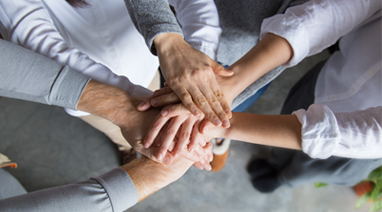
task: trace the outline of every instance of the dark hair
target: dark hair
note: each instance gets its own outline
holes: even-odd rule
[[[71,6],[76,7],[81,7],[86,6],[89,4],[85,1],[87,0],[66,0]]]

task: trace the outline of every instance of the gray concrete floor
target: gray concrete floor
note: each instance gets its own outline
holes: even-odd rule
[[[19,168],[10,171],[23,185],[29,191],[80,181],[99,174],[118,166],[119,157],[115,146],[102,134],[98,132],[79,119],[68,116],[61,108],[43,105],[5,98],[0,98],[0,151],[19,164]],[[233,141],[230,150],[227,163],[223,170],[217,173],[196,170],[193,166],[182,178],[139,203],[127,211],[136,212],[140,211],[191,212],[197,211],[206,212],[242,211],[277,212],[360,212],[368,211],[367,205],[359,210],[354,210],[354,205],[358,198],[350,187],[327,186],[322,188],[316,188],[311,184],[306,185],[295,188],[282,187],[271,194],[262,194],[256,191],[251,185],[250,178],[245,169],[247,164],[251,159],[259,157],[267,157],[269,151],[268,147]],[[316,56],[307,58],[296,67],[286,70],[275,80],[264,94],[247,112],[266,114],[278,114],[289,90],[298,79],[316,63],[328,57],[328,53],[324,52]]]

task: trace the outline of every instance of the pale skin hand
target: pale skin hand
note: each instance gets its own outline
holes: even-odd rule
[[[221,89],[216,80],[214,70],[219,73],[225,75],[232,75],[232,72],[227,71],[217,63],[201,52],[192,47],[184,41],[181,35],[173,33],[164,33],[154,37],[154,43],[156,47],[162,71],[168,85],[175,93],[190,112],[195,115],[201,114],[200,110],[205,114],[206,118],[212,122],[216,126],[229,127],[229,119],[231,116],[230,108]]]
[[[167,106],[162,110],[160,115],[158,115],[152,123],[149,130],[146,135],[144,139],[144,144],[145,148],[149,148],[154,142],[154,139],[156,139],[158,134],[162,131],[163,126],[167,123],[167,127],[165,131],[165,135],[160,139],[159,143],[156,144],[160,146],[159,154],[162,154],[168,150],[172,142],[175,138],[176,134],[178,134],[177,138],[178,140],[175,148],[173,152],[174,157],[177,157],[188,145],[188,151],[191,152],[199,146],[205,146],[209,139],[204,138],[198,131],[200,124],[204,118],[204,115],[194,116],[188,111],[184,108],[183,104],[177,104],[175,105]],[[178,114],[175,112],[182,109],[184,109],[186,112]],[[169,115],[169,110],[171,110]]]
[[[82,110],[107,119],[111,121],[121,128],[123,134],[133,147],[137,151],[153,160],[170,164],[173,158],[171,154],[167,152],[159,161],[153,154],[158,151],[158,147],[155,147],[148,149],[143,148],[142,141],[143,137],[147,131],[151,123],[158,114],[161,111],[157,109],[144,112],[140,112],[135,109],[138,104],[143,99],[138,99],[115,87],[107,85],[91,80],[85,88],[78,104],[77,109]],[[202,147],[198,147],[192,154],[185,150],[181,152],[190,159],[200,163],[196,165],[198,168],[203,167],[209,171],[210,167],[208,163],[209,153],[205,151]]]
[[[234,98],[242,92],[247,87],[266,73],[279,66],[288,62],[293,56],[293,50],[288,41],[281,37],[272,33],[268,33],[264,38],[245,55],[227,69],[234,71],[234,73],[230,78],[223,75],[216,75],[216,79],[226,97],[228,103],[232,103]],[[170,88],[165,88],[155,92],[154,94],[143,102],[138,108],[138,110],[142,111],[151,107],[162,106],[179,102],[179,100]]]
[[[229,77],[220,76],[216,75],[216,78],[222,89],[228,101],[230,105],[236,96],[238,95],[248,86],[263,75],[274,68],[287,62],[293,57],[293,50],[287,40],[279,36],[272,34],[267,34],[263,39],[244,56],[230,67],[228,68],[236,73],[233,76]],[[144,110],[151,107],[153,105],[164,105],[179,102],[179,100],[176,95],[172,92],[171,88],[164,88],[153,93],[154,94],[143,102],[138,108],[140,110]],[[204,120],[202,124],[201,124],[203,128],[208,127],[212,128],[213,126],[208,120]],[[151,132],[156,130],[150,129]]]

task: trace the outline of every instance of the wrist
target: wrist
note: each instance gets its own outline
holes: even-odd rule
[[[121,121],[125,118],[134,110],[136,110],[134,107],[140,103],[134,98],[126,92],[116,87],[111,86],[92,80],[91,79],[84,89],[77,106],[77,109],[99,116],[108,120],[119,126],[123,123],[126,124],[126,121]]]
[[[193,162],[186,159],[182,157],[179,157],[169,165],[162,164],[151,160],[146,157],[142,156],[141,158],[136,159],[129,163],[121,167],[130,177],[134,184],[137,190],[139,197],[139,201],[140,201],[157,191],[173,182],[179,178],[189,169]]]
[[[158,55],[166,52],[174,46],[174,44],[178,44],[182,42],[185,42],[182,35],[177,33],[163,33],[158,35],[153,39]]]

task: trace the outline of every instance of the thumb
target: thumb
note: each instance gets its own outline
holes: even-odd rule
[[[214,62],[211,58],[210,60],[210,64],[212,68],[215,73],[221,76],[228,77],[232,76],[235,73],[232,70],[228,70],[225,68],[220,64],[215,61]]]

